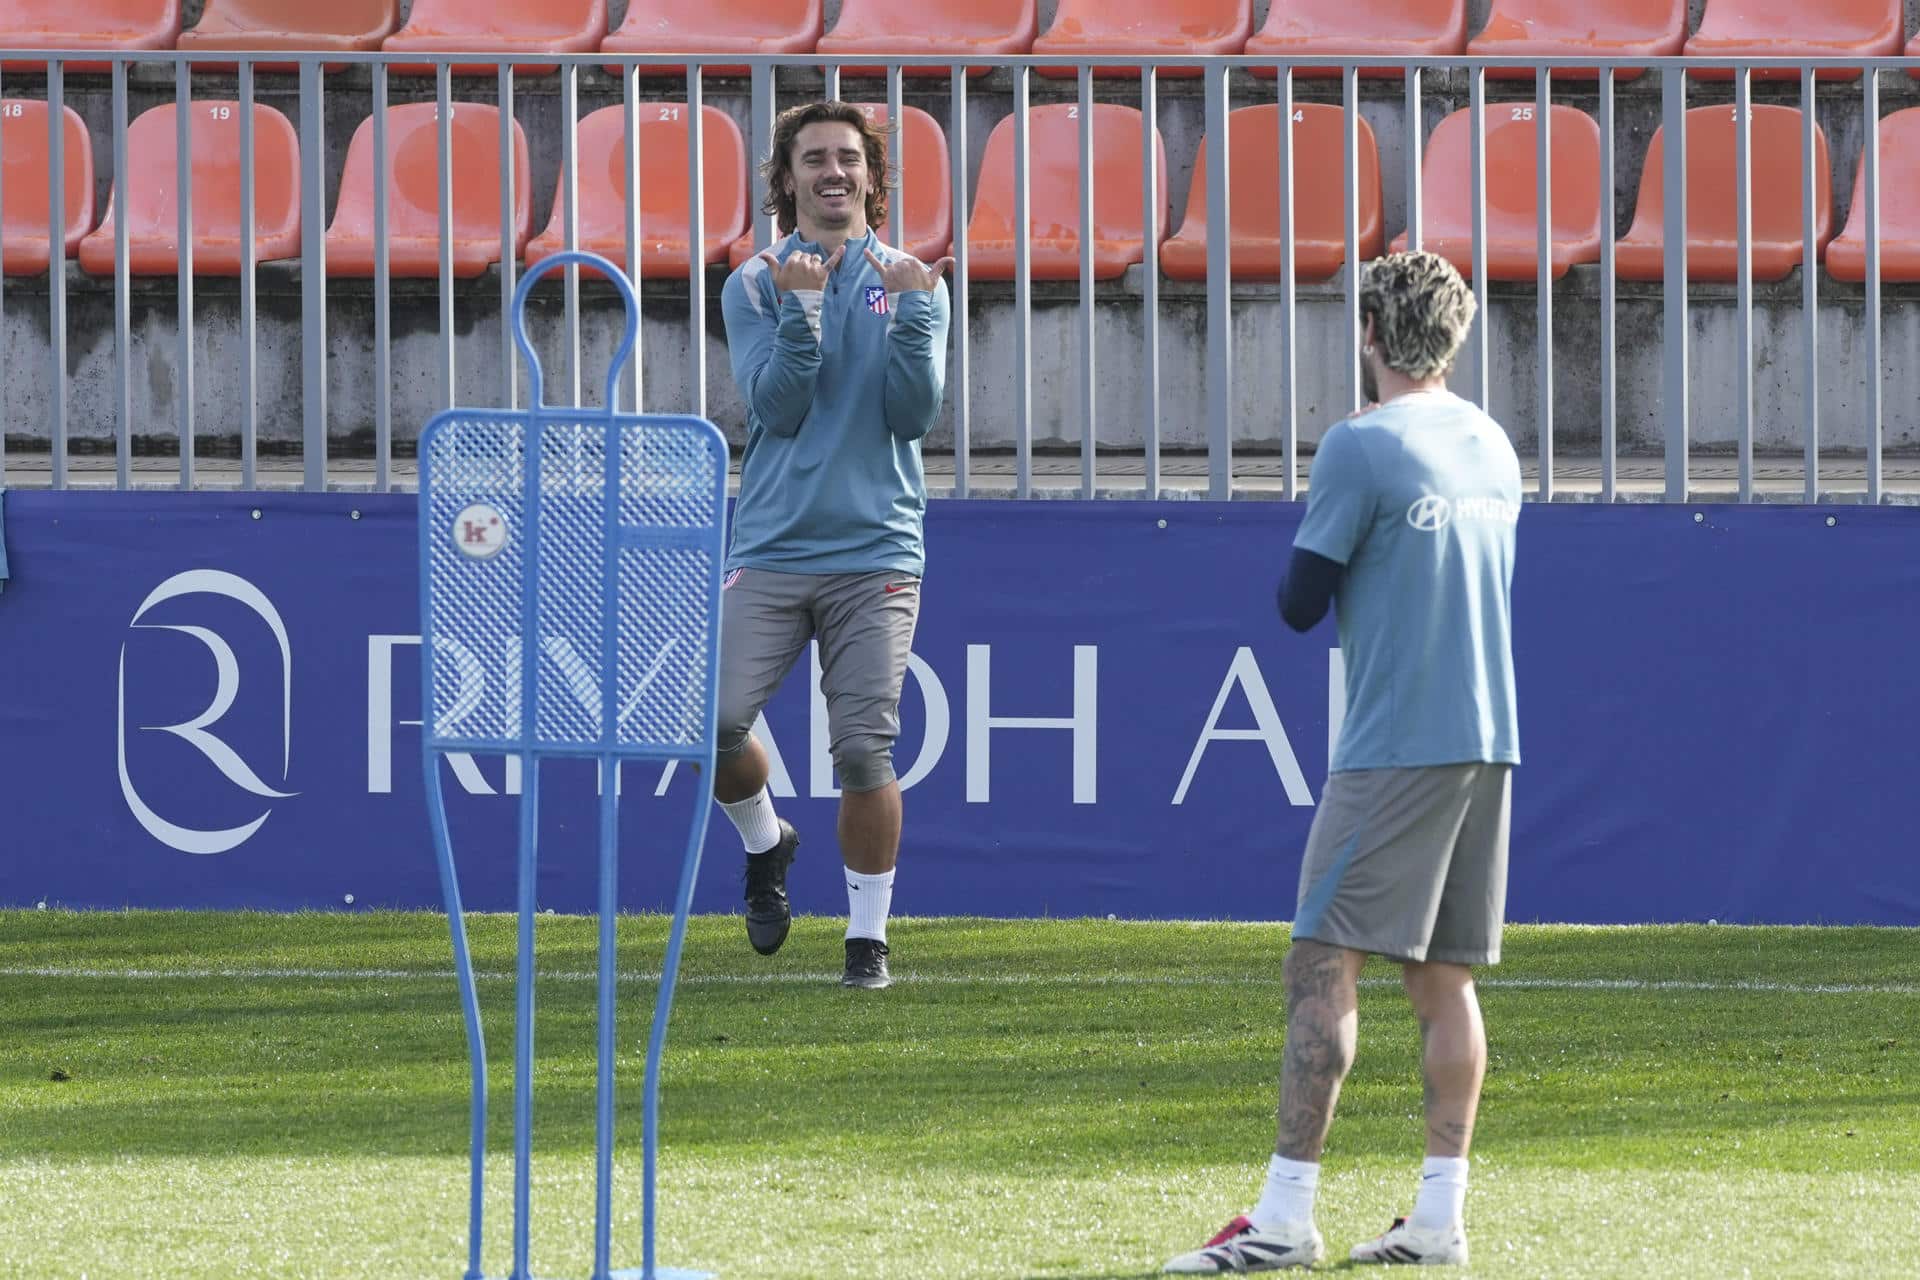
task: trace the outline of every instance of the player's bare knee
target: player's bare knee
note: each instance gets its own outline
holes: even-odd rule
[[[1427,962],[1406,962],[1402,968],[1403,986],[1416,1013],[1423,1017],[1429,1017],[1448,1008],[1457,1006],[1463,993],[1472,991],[1472,976],[1469,967],[1454,964]]]
[[[1283,979],[1290,1002],[1309,1000],[1327,1001],[1336,999],[1343,990],[1352,986],[1356,975],[1351,967],[1350,954],[1346,949],[1302,938],[1292,943],[1283,962]]]
[[[747,795],[733,795],[735,791],[745,790],[749,794],[758,789],[737,775],[753,773],[750,769],[743,770],[743,766],[750,758],[749,751],[753,738],[745,724],[730,730],[723,719],[716,735],[716,757],[712,788],[717,798],[724,802],[747,798]]]
[[[833,745],[832,752],[843,792],[862,793],[880,790],[896,780],[892,757],[893,740],[880,735],[854,734]]]

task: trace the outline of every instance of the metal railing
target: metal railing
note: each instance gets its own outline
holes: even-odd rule
[[[1011,317],[1012,376],[1012,492],[1035,495],[1035,359],[1031,267],[1031,74],[1038,68],[1073,68],[1079,121],[1078,494],[1089,498],[1117,490],[1103,482],[1094,247],[1094,66],[1137,73],[1142,143],[1144,250],[1140,273],[1140,495],[1169,494],[1162,426],[1161,196],[1154,181],[1163,71],[1197,71],[1204,110],[1207,200],[1204,350],[1205,496],[1224,500],[1237,490],[1234,325],[1229,133],[1235,72],[1272,71],[1273,82],[1251,81],[1291,120],[1302,70],[1338,72],[1345,224],[1343,377],[1359,405],[1359,69],[1381,59],[1130,58],[855,58],[726,56],[712,65],[747,66],[751,224],[756,247],[773,242],[757,165],[768,149],[782,73],[838,97],[843,66],[883,71],[891,120],[901,122],[907,72],[944,73],[952,200],[951,493],[981,492],[975,457],[976,374],[969,322],[979,281],[970,279],[969,64],[1008,73],[1012,100],[1016,244]],[[1633,67],[1656,71],[1665,151],[1661,497],[1680,502],[1690,497],[1689,301],[1686,255],[1686,113],[1691,69],[1732,71],[1738,179],[1737,499],[1755,500],[1754,282],[1751,219],[1751,75],[1758,69],[1790,69],[1798,75],[1802,134],[1803,500],[1823,498],[1816,220],[1816,72],[1827,68],[1870,69],[1861,79],[1866,252],[1865,502],[1886,501],[1882,441],[1879,72],[1920,69],[1917,59],[1614,59],[1406,58],[1403,116],[1407,243],[1422,244],[1423,75],[1453,72],[1466,76],[1472,132],[1472,280],[1480,317],[1460,364],[1464,385],[1484,407],[1493,394],[1487,254],[1487,72],[1511,67],[1533,74],[1537,153],[1536,420],[1527,424],[1538,443],[1533,497],[1565,497],[1555,471],[1551,110],[1556,70],[1595,69],[1601,149],[1599,500],[1621,499],[1615,263],[1616,73]],[[326,66],[363,66],[370,72],[374,189],[372,489],[406,484],[395,465],[387,119],[392,65],[431,63],[438,114],[440,226],[438,359],[443,404],[454,403],[457,317],[452,241],[452,66],[497,61],[480,55],[2,52],[0,52],[5,60],[48,62],[45,76],[8,72],[0,90],[43,84],[49,104],[50,226],[64,226],[66,62],[109,63],[115,190],[127,169],[129,75],[141,67],[172,67],[178,166],[177,486],[196,486],[194,294],[191,159],[195,65],[237,65],[241,128],[240,368],[232,374],[240,411],[240,486],[260,485],[253,119],[257,62],[297,63],[302,219],[300,262],[301,488],[319,491],[329,483]],[[625,121],[626,269],[640,277],[642,68],[684,68],[684,75],[647,84],[683,86],[688,118],[687,398],[649,404],[639,351],[620,408],[707,412],[707,269],[703,252],[703,60],[686,56],[538,55],[558,67],[561,136],[540,141],[561,150],[563,248],[579,247],[578,99],[582,69],[616,68]],[[1298,183],[1291,127],[1280,128],[1277,163],[1280,220],[1279,347],[1254,375],[1272,390],[1271,430],[1259,435],[1278,463],[1277,497],[1297,498],[1303,431],[1297,372],[1302,333],[1294,240]],[[513,406],[522,393],[506,305],[516,285],[514,66],[497,62],[501,198],[499,402]],[[66,278],[58,251],[48,281],[47,484],[72,483]],[[114,485],[135,485],[127,220],[123,206],[114,224]],[[581,278],[570,267],[564,282],[564,336],[576,403],[581,389]],[[896,131],[892,153],[910,185],[921,172]],[[886,234],[901,242],[905,201],[896,198]],[[0,438],[0,484],[8,483],[8,460]],[[11,343],[0,361],[30,359]]]

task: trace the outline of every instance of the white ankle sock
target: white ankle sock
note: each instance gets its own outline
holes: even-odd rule
[[[884,942],[895,876],[894,869],[873,876],[846,869],[845,873],[849,900],[849,920],[846,938],[862,937]]]
[[[1258,1202],[1248,1216],[1259,1230],[1271,1230],[1284,1224],[1312,1221],[1319,1169],[1318,1163],[1297,1161],[1276,1155],[1271,1158],[1266,1184]]]
[[[1427,1157],[1424,1162],[1421,1182],[1410,1225],[1426,1230],[1442,1230],[1462,1222],[1468,1175],[1468,1162],[1467,1158]]]
[[[763,787],[760,791],[747,799],[731,803],[720,802],[720,806],[738,831],[749,854],[764,853],[774,848],[780,841],[778,821],[767,789]]]

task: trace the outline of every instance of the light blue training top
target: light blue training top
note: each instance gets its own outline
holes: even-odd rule
[[[748,408],[749,428],[727,566],[812,574],[876,572],[924,573],[923,524],[927,498],[920,443],[937,419],[943,399],[950,311],[947,287],[889,295],[866,251],[889,263],[906,257],[871,234],[849,242],[825,290],[776,293],[771,266],[759,256],[748,260],[725,282],[723,308],[733,375]],[[821,254],[821,247],[795,234],[773,246],[780,261],[797,251]]]
[[[1521,495],[1520,463],[1503,429],[1474,405],[1443,390],[1409,394],[1328,429],[1313,461],[1308,508],[1294,545],[1347,566],[1335,596],[1348,706],[1329,771],[1483,762],[1520,763],[1511,639],[1511,586]]]

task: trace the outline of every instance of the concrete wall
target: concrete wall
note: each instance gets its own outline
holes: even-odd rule
[[[272,264],[261,270],[258,381],[261,430],[266,441],[297,441],[300,429],[300,303],[297,264]],[[110,437],[115,419],[111,285],[69,270],[69,429],[76,438]],[[1564,442],[1598,439],[1598,281],[1588,268],[1555,289],[1555,433]],[[1760,291],[1755,337],[1757,397],[1766,446],[1798,448],[1803,378],[1798,279]],[[43,438],[50,395],[45,279],[7,281],[0,408],[10,437]],[[1139,281],[1102,287],[1098,308],[1099,440],[1135,444],[1143,434]],[[1035,439],[1071,445],[1080,433],[1078,315],[1073,287],[1035,290]],[[173,433],[179,384],[177,312],[170,279],[136,284],[130,381],[137,431],[158,437]],[[1204,443],[1204,296],[1167,283],[1161,312],[1162,440],[1173,446]],[[431,282],[396,282],[393,312],[394,424],[403,441],[443,402],[435,285]],[[233,281],[202,280],[197,287],[195,400],[198,433],[217,437],[238,431],[239,298]],[[372,297],[369,282],[330,282],[330,419],[336,436],[366,435],[373,423]],[[1822,281],[1820,381],[1827,443],[1860,445],[1864,333],[1859,289]],[[1623,286],[1618,320],[1621,441],[1658,447],[1661,354],[1659,292]],[[1235,312],[1236,436],[1252,445],[1274,441],[1279,312],[1270,289],[1241,287]],[[1298,402],[1304,439],[1344,409],[1349,394],[1338,287],[1304,287],[1299,311]],[[1731,290],[1697,288],[1693,346],[1695,438],[1707,443],[1731,438],[1738,352]],[[1538,422],[1534,295],[1531,287],[1496,287],[1493,309],[1493,408],[1524,441]],[[975,445],[1011,441],[1011,292],[1005,285],[976,283],[972,323]],[[491,277],[457,286],[456,399],[470,404],[498,401],[502,386],[498,279]],[[649,283],[644,341],[648,408],[677,409],[691,405],[684,283]],[[1915,444],[1919,331],[1910,291],[1890,286],[1885,313],[1887,443]],[[521,79],[514,110],[533,144],[535,228],[547,221],[558,177],[560,104],[554,80]],[[1645,149],[1661,114],[1657,83],[1622,84],[1617,97],[1617,232],[1630,224]],[[1400,84],[1362,81],[1362,110],[1380,142],[1388,235],[1404,226],[1406,125]],[[1168,147],[1174,227],[1182,217],[1202,132],[1202,103],[1195,83],[1162,79],[1159,122]],[[1817,110],[1834,156],[1835,227],[1844,224],[1863,130],[1859,85],[1822,86]],[[370,78],[361,70],[329,77],[326,112],[328,203],[332,207],[348,138],[370,109]],[[102,210],[111,189],[111,113],[105,78],[70,76],[66,97],[93,130]],[[707,315],[709,412],[737,434],[743,418],[727,372],[717,305]],[[991,128],[1011,110],[1010,82],[1002,73],[972,87],[968,138],[974,174]],[[617,318],[604,295],[589,291],[587,384],[599,384]],[[1428,76],[1422,128],[1467,103],[1464,74]],[[131,112],[172,100],[171,73],[157,70],[133,77]],[[596,70],[581,75],[581,112],[619,102],[618,81]],[[258,76],[258,98],[298,118],[297,86],[291,76]],[[1882,78],[1883,113],[1920,104],[1920,85],[1905,75]],[[748,102],[741,82],[713,81],[707,99],[746,125]],[[945,119],[948,89],[941,80],[927,88],[908,83],[908,100]],[[800,69],[783,75],[782,104],[815,95],[819,77]],[[431,100],[431,80],[392,79],[391,102]],[[1272,86],[1235,76],[1233,105],[1271,100]],[[1071,98],[1073,83],[1033,78],[1035,102]],[[1731,101],[1731,86],[1694,85],[1689,105]],[[1099,81],[1101,100],[1137,102],[1136,84]],[[455,83],[460,100],[493,101],[492,80]],[[1755,100],[1797,103],[1798,85],[1760,85]],[[1298,82],[1300,99],[1338,101],[1338,85]],[[195,83],[201,97],[231,96],[234,80],[212,76]],[[1489,98],[1532,98],[1532,84],[1489,84]],[[1575,85],[1555,99],[1593,112],[1594,93]],[[8,76],[9,95],[45,93],[28,77]],[[670,82],[643,88],[649,98],[680,97]],[[1487,0],[1473,0],[1470,29],[1484,25]],[[721,272],[708,286],[716,305]]]
[[[1792,452],[1801,446],[1805,379],[1797,282],[1762,290],[1755,323],[1755,398],[1759,447]],[[1598,287],[1590,269],[1577,272],[1555,291],[1554,416],[1556,441],[1574,449],[1600,440]],[[1104,287],[1096,310],[1097,438],[1103,445],[1137,446],[1144,436],[1143,317],[1136,280]],[[1033,320],[1035,441],[1042,445],[1077,445],[1080,433],[1079,313],[1072,286],[1037,286]],[[1257,447],[1277,445],[1280,429],[1279,309],[1269,286],[1236,289],[1233,398],[1236,440]],[[1205,299],[1200,291],[1168,285],[1160,312],[1161,434],[1168,447],[1205,446]],[[330,289],[328,388],[332,433],[343,442],[369,439],[376,413],[371,289],[363,282],[334,281]],[[262,442],[297,443],[301,431],[300,306],[297,277],[285,272],[262,272],[257,404]],[[1656,288],[1622,286],[1618,316],[1618,428],[1621,447],[1658,450],[1661,442],[1661,302]],[[1822,439],[1830,448],[1864,447],[1864,328],[1859,290],[1826,283],[1819,312]],[[1730,443],[1737,432],[1738,334],[1730,287],[1697,288],[1691,330],[1693,439],[1702,444]],[[78,280],[69,301],[69,430],[75,440],[110,440],[116,421],[111,292]],[[393,309],[392,410],[396,440],[407,441],[444,402],[437,302],[430,283],[397,285]],[[1342,302],[1336,287],[1303,285],[1298,311],[1297,402],[1301,439],[1311,440],[1351,402]],[[237,289],[229,282],[202,282],[193,341],[196,432],[202,438],[235,436],[241,427]],[[175,301],[165,289],[141,287],[133,302],[130,391],[136,434],[167,438],[176,432],[181,378]],[[1003,448],[1013,442],[1014,309],[1006,285],[976,285],[971,323],[974,446]],[[0,403],[16,445],[45,438],[50,389],[45,301],[33,282],[12,283],[5,311],[6,368]],[[1538,434],[1536,303],[1531,289],[1500,287],[1493,296],[1492,409],[1523,444]],[[1889,288],[1884,318],[1885,443],[1892,448],[1920,445],[1920,291]],[[680,412],[694,405],[684,288],[648,286],[642,354],[648,409]],[[456,309],[456,402],[500,403],[504,390],[497,280],[463,283]],[[598,402],[620,317],[608,294],[589,286],[584,309],[582,378],[589,402]],[[727,365],[714,276],[707,325],[708,412],[738,439],[745,420]],[[570,386],[558,307],[549,303],[537,325],[551,401]],[[945,422],[930,442],[940,448],[952,440]],[[1459,389],[1472,391],[1464,357]]]

